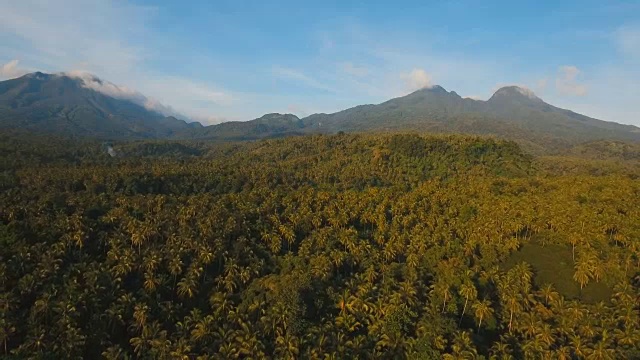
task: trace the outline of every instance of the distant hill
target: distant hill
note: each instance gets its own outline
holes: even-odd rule
[[[362,105],[331,114],[316,114],[300,119],[292,115],[271,114],[255,120],[241,123],[225,123],[192,130],[178,134],[181,138],[226,139],[250,139],[310,133],[361,132],[376,131],[420,131],[454,133],[489,134],[517,140],[532,149],[549,146],[565,146],[587,141],[606,139],[633,141],[640,141],[640,128],[595,119],[547,104],[528,90],[513,86],[501,88],[487,101],[482,101],[463,98],[453,91],[449,92],[439,85],[375,105]]]
[[[201,127],[200,123],[188,123],[171,116],[167,117],[126,99],[118,99],[89,88],[83,79],[62,74],[45,74],[37,72],[16,79],[0,82],[0,128],[10,128],[72,136],[84,136],[113,139],[132,138],[149,138],[166,137],[187,129]],[[102,80],[92,77],[92,81],[102,84]]]
[[[272,113],[250,121],[239,121],[227,122],[215,125],[199,128],[194,128],[181,132],[175,136],[184,139],[195,138],[215,140],[235,141],[244,140],[254,140],[264,138],[270,138],[291,135],[300,135],[309,130],[309,125],[296,116],[291,114],[282,114]]]

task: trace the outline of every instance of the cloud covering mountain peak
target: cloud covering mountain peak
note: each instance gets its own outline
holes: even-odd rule
[[[63,76],[79,80],[84,87],[114,98],[129,101],[141,106],[148,110],[156,112],[165,116],[173,116],[179,118],[187,118],[169,106],[164,105],[157,100],[146,96],[139,91],[126,87],[117,85],[108,81],[103,80],[92,73],[80,70],[73,70],[75,71],[63,72],[56,75]]]

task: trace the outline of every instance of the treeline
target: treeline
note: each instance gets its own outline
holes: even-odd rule
[[[318,135],[248,143],[140,142],[111,144],[117,156],[110,156],[102,143],[15,138],[13,151],[0,153],[3,166],[0,201],[0,351],[6,358],[311,358],[334,359],[357,358],[494,358],[615,359],[640,357],[640,188],[634,168],[611,167],[606,173],[592,173],[569,168],[567,159],[533,159],[514,143],[478,137],[398,135],[343,135]],[[528,244],[565,248],[570,282],[581,288],[576,297],[561,280],[541,284],[541,270],[528,263],[509,261]],[[588,295],[599,290],[598,300]]]

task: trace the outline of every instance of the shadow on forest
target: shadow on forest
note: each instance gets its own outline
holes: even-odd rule
[[[544,246],[540,244],[532,243],[527,243],[509,257],[501,266],[507,270],[522,262],[526,262],[532,266],[535,274],[534,279],[535,285],[539,288],[546,284],[552,284],[557,291],[567,299],[578,299],[583,302],[588,303],[596,303],[601,301],[608,302],[612,293],[611,288],[602,281],[596,282],[593,280],[581,290],[579,284],[573,280],[574,270],[571,249],[567,247],[555,244],[548,244]]]

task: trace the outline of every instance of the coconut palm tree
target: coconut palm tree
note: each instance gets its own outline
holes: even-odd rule
[[[538,292],[539,295],[544,301],[547,306],[551,303],[557,300],[559,296],[559,293],[555,291],[552,284],[547,284],[543,286],[542,286]]]
[[[574,280],[580,284],[581,291],[587,283],[588,285],[589,279],[593,276],[590,264],[585,261],[579,261],[575,264],[575,271],[573,277]]]
[[[493,315],[493,310],[490,301],[486,299],[480,301],[476,301],[472,306],[476,320],[477,319],[478,324],[478,332],[482,324],[483,320]]]
[[[463,316],[464,317],[469,300],[469,299],[474,300],[477,296],[477,291],[474,285],[469,281],[467,281],[462,284],[459,289],[459,294],[466,299],[463,307],[463,311],[460,318],[459,323],[459,325],[462,321]]]

